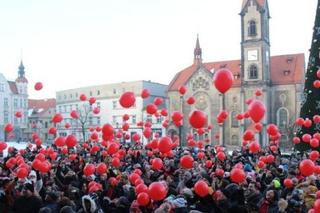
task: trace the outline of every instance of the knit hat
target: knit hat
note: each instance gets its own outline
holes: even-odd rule
[[[271,182],[273,182],[273,187],[274,185],[275,189],[277,189],[281,187],[281,184],[279,180],[275,179]]]

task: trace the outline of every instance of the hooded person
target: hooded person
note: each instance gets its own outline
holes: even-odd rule
[[[82,209],[78,212],[93,213],[103,213],[103,211],[100,206],[97,194],[96,193],[92,193],[88,195],[84,195],[81,200],[82,202]]]
[[[28,180],[32,182],[34,186],[34,189],[35,193],[39,194],[39,193],[43,186],[43,183],[42,178],[41,178],[39,173],[33,170],[31,170],[28,176]]]

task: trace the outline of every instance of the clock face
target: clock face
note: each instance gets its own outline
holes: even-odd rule
[[[248,50],[248,60],[250,61],[254,61],[258,60],[258,50]]]

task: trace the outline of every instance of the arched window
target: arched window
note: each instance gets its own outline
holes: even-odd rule
[[[249,21],[248,30],[248,36],[256,36],[257,32],[256,31],[256,22],[254,20],[250,20],[252,21]]]
[[[249,70],[249,79],[257,79],[258,77],[258,69],[256,65],[255,64],[251,64],[253,65],[250,65]]]
[[[288,109],[287,109],[283,107],[282,107],[278,109],[277,114],[277,124],[279,128],[285,128],[288,124],[289,113]]]
[[[236,113],[237,115],[236,111],[232,111],[231,114],[231,118],[230,116],[231,122],[231,127],[235,127],[233,128],[239,127],[239,122],[236,118]]]
[[[232,135],[231,140],[231,145],[239,145],[239,139],[237,135]]]

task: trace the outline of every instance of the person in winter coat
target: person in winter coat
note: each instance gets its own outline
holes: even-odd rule
[[[103,211],[100,206],[98,201],[98,197],[97,194],[93,193],[91,193],[91,194],[83,196],[82,199],[82,209],[79,210],[78,213],[103,213]]]
[[[267,194],[262,198],[258,204],[259,211],[257,212],[262,213],[277,213],[279,212],[278,201],[278,195],[276,191],[274,190],[269,190],[265,193]]]

